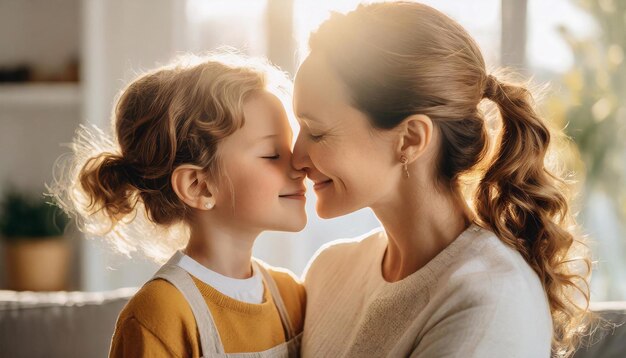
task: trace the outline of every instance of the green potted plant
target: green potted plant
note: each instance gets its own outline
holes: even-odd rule
[[[10,188],[4,195],[0,204],[0,239],[4,244],[5,261],[7,276],[7,285],[8,289],[20,291],[54,291],[67,289],[71,247],[68,241],[64,236],[64,229],[68,222],[68,218],[56,207],[46,202],[43,197],[37,198]]]

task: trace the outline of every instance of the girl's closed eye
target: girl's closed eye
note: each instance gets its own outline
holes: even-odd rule
[[[276,160],[280,158],[280,155],[279,154],[275,154],[273,155],[268,156],[264,156],[261,158],[267,159]]]

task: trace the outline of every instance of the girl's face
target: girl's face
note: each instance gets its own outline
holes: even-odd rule
[[[319,217],[328,218],[340,216],[365,207],[370,207],[388,198],[390,190],[397,185],[398,159],[394,149],[397,137],[393,130],[383,131],[373,128],[366,115],[350,105],[350,99],[344,86],[334,74],[320,55],[311,54],[299,69],[295,82],[294,109],[301,127],[294,149],[293,162],[294,167],[305,171],[307,175],[314,183],[314,189],[318,199],[316,209]]]
[[[219,178],[220,188],[216,194],[217,205],[213,210],[219,209],[224,220],[232,221],[237,227],[252,230],[301,231],[306,223],[304,173],[291,167],[291,147],[293,135],[284,107],[278,98],[268,92],[262,92],[254,95],[247,99],[243,106],[245,121],[245,125],[220,143],[218,151],[226,178]]]

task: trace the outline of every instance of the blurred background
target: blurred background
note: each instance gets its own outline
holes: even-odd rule
[[[0,0],[0,203],[0,289],[104,291],[122,287],[138,287],[159,268],[135,252],[127,255],[112,252],[105,242],[85,239],[71,225],[63,234],[64,217],[51,212],[43,199],[44,183],[51,182],[54,162],[67,148],[79,124],[94,124],[107,131],[115,94],[140,71],[165,63],[180,52],[205,52],[227,44],[251,55],[265,56],[292,76],[306,53],[308,35],[333,11],[350,11],[359,1],[267,0]],[[539,104],[544,115],[572,139],[559,151],[565,167],[577,181],[578,197],[575,208],[585,233],[589,235],[596,263],[592,281],[593,301],[626,300],[626,61],[626,2],[614,0],[477,0],[472,2],[456,0],[424,1],[459,21],[479,42],[490,68],[510,67],[533,78],[533,84],[549,84]],[[309,189],[307,207],[309,226],[297,234],[265,233],[257,242],[254,254],[275,265],[287,267],[299,275],[319,246],[334,239],[359,236],[378,226],[378,221],[368,209],[338,219],[322,220],[316,217],[314,192]]]

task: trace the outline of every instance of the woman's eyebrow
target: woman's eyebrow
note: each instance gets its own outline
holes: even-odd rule
[[[315,121],[319,122],[319,120],[309,114],[305,113],[300,113],[302,114],[296,114],[296,116],[306,121]]]

